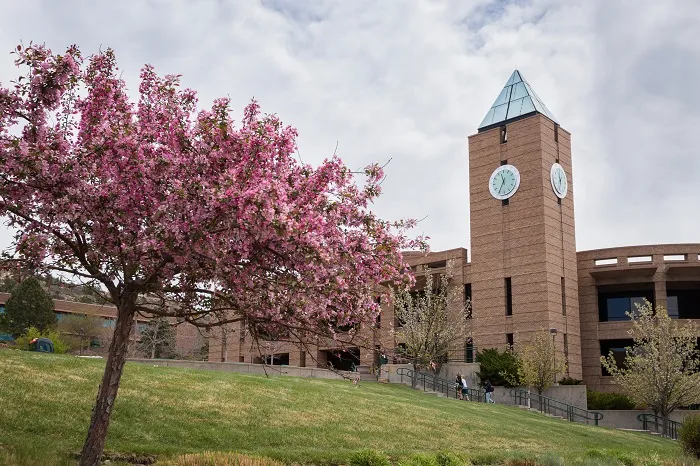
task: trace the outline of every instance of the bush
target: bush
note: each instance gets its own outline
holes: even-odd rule
[[[66,353],[70,348],[68,344],[63,340],[57,330],[52,329],[41,332],[36,327],[30,327],[26,333],[15,340],[15,343],[19,349],[28,351],[30,342],[36,338],[47,338],[51,340],[53,344],[55,353],[60,354]]]
[[[588,410],[630,410],[635,408],[635,403],[630,398],[623,394],[600,392],[592,390],[587,390]]]
[[[464,463],[459,457],[452,453],[446,452],[441,452],[436,455],[436,460],[437,466],[460,466]]]
[[[583,384],[583,380],[571,378],[572,377],[565,377],[558,381],[560,385],[581,385]]]
[[[390,462],[386,456],[380,453],[375,450],[367,449],[369,450],[362,450],[353,454],[350,458],[350,464],[353,466],[390,466]]]
[[[514,387],[521,384],[511,384],[506,379],[515,381],[519,381],[519,372],[518,374],[519,363],[515,355],[512,351],[506,350],[502,353],[497,349],[492,348],[477,352],[476,360],[480,365],[480,370],[477,374],[482,384],[488,379],[494,386]]]
[[[685,418],[682,425],[679,429],[678,434],[678,439],[680,442],[684,451],[688,454],[700,459],[700,415],[693,415]]]

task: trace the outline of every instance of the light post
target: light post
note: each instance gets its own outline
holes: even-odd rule
[[[555,338],[557,333],[557,329],[555,328],[550,328],[549,330],[552,336],[553,346],[553,361],[554,381],[554,385],[557,385],[556,361],[556,353]]]

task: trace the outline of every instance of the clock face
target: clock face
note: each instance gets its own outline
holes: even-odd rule
[[[501,200],[510,198],[518,189],[520,182],[520,174],[516,167],[512,165],[502,165],[495,170],[491,176],[489,182],[489,186],[490,192],[494,198]]]
[[[553,190],[556,196],[563,199],[566,195],[568,190],[568,183],[567,179],[566,174],[563,168],[558,162],[552,165],[550,172],[550,179]]]

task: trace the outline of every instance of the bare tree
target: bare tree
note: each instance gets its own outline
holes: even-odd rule
[[[449,291],[449,277],[444,274],[440,275],[439,283],[435,283],[433,274],[427,273],[425,287],[420,291],[412,292],[407,286],[393,291],[393,298],[395,314],[402,326],[392,331],[405,346],[400,354],[411,362],[415,372],[421,369],[428,369],[438,373],[441,364],[446,362],[451,348],[458,339],[463,336],[471,306],[469,301],[455,305]],[[456,310],[460,314],[456,318],[450,314],[451,310]]]
[[[82,355],[84,350],[88,348],[94,339],[100,337],[103,333],[103,326],[100,319],[95,317],[79,314],[71,314],[63,317],[59,324],[59,330],[66,335],[78,346],[80,355]]]
[[[651,409],[663,418],[663,434],[667,434],[668,420],[670,415],[675,409],[700,402],[700,354],[696,348],[698,331],[696,325],[689,321],[682,325],[669,317],[666,309],[659,306],[654,310],[651,303],[645,300],[644,305],[638,305],[636,311],[628,313],[632,321],[632,328],[628,333],[633,337],[634,345],[626,349],[625,361],[620,368],[612,352],[607,356],[601,357],[601,361],[606,370],[613,375],[614,381],[636,402]]]
[[[555,383],[557,375],[565,373],[566,369],[566,364],[562,361],[556,361],[555,354],[556,349],[548,331],[544,329],[534,334],[530,341],[516,346],[515,350],[519,365],[518,370],[519,382],[535,389],[540,397],[544,391]]]
[[[149,321],[145,328],[140,332],[138,346],[141,351],[152,359],[159,358],[167,358],[172,357],[175,353],[175,335],[171,324],[164,318],[160,318]]]

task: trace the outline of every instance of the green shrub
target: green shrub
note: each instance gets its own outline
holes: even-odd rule
[[[19,349],[25,350],[29,351],[29,345],[32,340],[36,338],[47,338],[51,340],[54,346],[54,352],[58,354],[64,354],[69,350],[69,346],[61,337],[57,330],[51,329],[41,332],[36,327],[30,327],[26,333],[15,340],[15,343]]]
[[[410,459],[410,461],[406,462],[401,463],[412,466],[437,466],[437,462],[435,457],[430,455],[422,454],[414,454]]]
[[[696,458],[700,459],[700,415],[693,415],[685,418],[682,425],[679,429],[678,434],[678,439],[680,442],[684,451],[689,455],[695,456]]]
[[[558,381],[560,385],[581,385],[583,384],[583,380],[571,378],[572,377],[565,377]]]
[[[476,373],[482,384],[488,379],[492,385],[497,386],[514,387],[519,385],[519,383],[513,384],[508,382],[508,380],[519,382],[519,375],[518,371],[519,363],[515,355],[512,351],[506,350],[501,353],[498,349],[492,348],[477,352],[476,360],[480,365],[480,372]]]
[[[630,410],[635,408],[635,402],[625,395],[616,393],[612,393],[600,392],[592,390],[587,390],[588,410]]]
[[[436,454],[435,461],[436,459],[437,466],[460,466],[465,463],[456,455],[452,453],[448,452],[441,452]]]
[[[362,450],[351,455],[350,460],[350,464],[353,466],[391,466],[388,457],[380,453],[375,450],[368,449],[366,450]]]
[[[470,457],[471,464],[476,465],[502,465],[505,460],[505,456],[491,453],[486,453],[484,454],[480,454]]]

